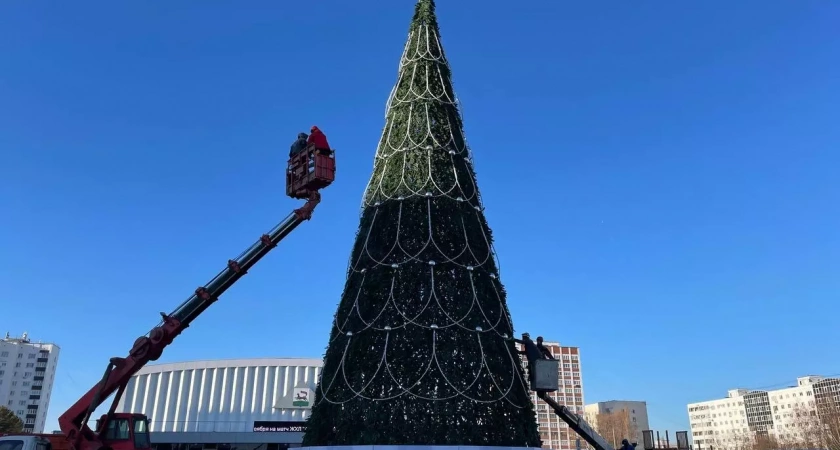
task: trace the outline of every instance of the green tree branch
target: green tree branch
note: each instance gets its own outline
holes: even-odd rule
[[[24,423],[13,411],[4,406],[0,406],[0,434],[14,434],[23,432]]]

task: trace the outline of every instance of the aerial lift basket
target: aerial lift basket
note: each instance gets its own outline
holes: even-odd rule
[[[532,390],[537,391],[547,391],[545,392],[557,391],[559,387],[559,377],[558,373],[559,369],[559,360],[549,359],[539,359],[534,362],[533,367],[534,373]]]
[[[308,147],[307,149],[291,157],[288,163],[286,178],[286,194],[290,197],[298,199],[308,199],[311,192],[319,190],[328,186],[334,181],[336,168],[335,159],[335,151],[325,152]]]

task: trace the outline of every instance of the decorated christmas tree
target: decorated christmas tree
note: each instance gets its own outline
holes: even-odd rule
[[[304,446],[335,445],[395,445],[399,444],[537,446],[541,444],[534,412],[523,371],[513,341],[513,328],[493,249],[491,233],[485,218],[447,61],[440,43],[434,0],[418,0],[400,64],[398,80],[388,100],[385,127],[376,153],[373,174],[365,192],[359,230],[350,260],[346,284],[335,318],[315,399],[304,438]]]

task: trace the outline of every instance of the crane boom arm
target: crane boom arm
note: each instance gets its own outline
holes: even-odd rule
[[[147,334],[136,340],[127,357],[121,358],[112,358],[101,380],[64,413],[58,418],[59,426],[62,432],[77,450],[95,450],[102,447],[102,438],[87,425],[90,416],[107,398],[116,393],[108,414],[112,415],[130,378],[149,362],[157,360],[168,345],[204,311],[263,257],[275,247],[301,223],[310,219],[315,208],[320,201],[320,194],[316,191],[312,191],[308,200],[302,207],[295,210],[281,222],[235,259],[229,260],[226,268],[205,285],[196,289],[195,293],[169,314],[161,313],[162,321]]]
[[[538,391],[537,396],[548,404],[554,410],[555,414],[579,435],[597,450],[614,450],[612,446],[601,436],[582,418],[570,410],[565,406],[559,404],[542,391]]]

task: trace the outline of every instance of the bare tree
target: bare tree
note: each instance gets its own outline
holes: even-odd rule
[[[831,450],[840,450],[840,406],[837,402],[829,405],[822,405],[817,409],[818,413],[817,415],[821,441],[822,447]]]
[[[784,412],[785,417],[790,419],[776,424],[773,435],[767,436],[754,436],[752,440],[751,450],[789,450],[812,449],[840,450],[840,408],[834,405],[822,405],[817,408],[808,408],[803,405],[796,405],[791,412]]]
[[[595,428],[598,433],[608,441],[612,443],[613,447],[618,448],[623,439],[627,439],[632,442],[637,440],[638,432],[638,428],[636,424],[632,422],[629,412],[625,410],[620,410],[607,413],[600,413],[595,416]]]
[[[803,404],[796,405],[790,410],[780,411],[782,418],[774,423],[774,428],[769,434],[757,435],[752,432],[738,433],[730,433],[714,437],[713,444],[714,450],[800,450],[811,449],[840,450],[840,403],[825,403],[815,407],[807,407]]]
[[[752,450],[754,444],[753,437],[751,433],[747,431],[740,431],[735,433],[733,437],[732,444],[729,448],[736,450]]]
[[[751,433],[747,432],[731,430],[731,431],[724,434],[716,436],[713,440],[710,446],[704,446],[703,449],[726,450],[753,450],[754,441]]]
[[[821,448],[822,436],[820,421],[817,412],[813,407],[809,408],[801,404],[798,404],[794,406],[792,411],[786,413],[791,419],[790,423],[786,424],[785,429],[780,427],[776,430],[781,448],[786,449],[806,449]]]
[[[779,450],[782,448],[779,441],[775,436],[771,435],[756,435],[753,439],[752,450]]]

